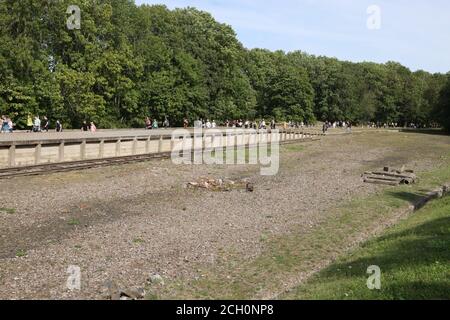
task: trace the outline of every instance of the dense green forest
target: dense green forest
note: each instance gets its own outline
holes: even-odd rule
[[[364,122],[433,124],[438,123],[450,127],[450,74],[432,74],[422,71],[413,72],[398,63],[390,62],[385,64],[344,62],[331,58],[314,56],[301,52],[284,53],[259,49],[249,50],[245,49],[230,26],[219,23],[209,14],[192,8],[169,10],[164,6],[137,6],[132,0],[0,0],[0,113],[10,115],[20,129],[25,126],[28,114],[46,115],[53,120],[60,119],[69,127],[78,127],[83,120],[95,121],[102,128],[110,127],[143,126],[144,116],[162,119],[167,115],[173,124],[180,124],[185,116],[191,120],[208,118],[220,121],[227,119],[274,117],[279,121],[284,120],[302,121],[310,123],[318,120]],[[81,30],[70,30],[66,27],[67,7],[76,3],[81,9]]]

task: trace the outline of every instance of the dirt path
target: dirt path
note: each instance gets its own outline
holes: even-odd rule
[[[150,274],[159,274],[168,279],[197,277],[197,265],[213,265],[221,252],[228,251],[250,258],[257,256],[263,248],[262,234],[274,235],[287,233],[294,225],[307,228],[329,210],[353,197],[368,194],[381,187],[361,184],[360,174],[365,170],[386,165],[399,166],[405,164],[419,171],[438,165],[441,156],[447,152],[450,141],[449,137],[392,133],[379,133],[348,136],[328,137],[319,142],[282,147],[280,173],[273,177],[261,177],[257,166],[176,166],[167,160],[39,177],[18,178],[1,181],[0,200],[0,299],[42,299],[103,298],[103,282],[113,279],[128,287],[143,286]],[[255,191],[235,190],[228,192],[215,192],[185,188],[186,183],[203,176],[235,179],[248,178],[255,184]],[[69,292],[66,287],[67,269],[70,265],[80,266],[82,274],[82,291]]]

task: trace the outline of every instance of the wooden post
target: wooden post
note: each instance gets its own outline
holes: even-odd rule
[[[35,151],[35,165],[36,165],[40,164],[41,160],[41,155],[42,145],[40,142],[37,146],[36,144]]]
[[[64,160],[65,155],[64,154],[64,148],[65,144],[63,140],[59,145],[58,152],[58,162],[63,162]]]
[[[16,147],[13,143],[9,148],[8,163],[10,167],[14,167],[16,165],[15,158],[15,153]]]

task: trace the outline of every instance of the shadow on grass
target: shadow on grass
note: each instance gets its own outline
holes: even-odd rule
[[[442,129],[401,129],[400,132],[405,133],[421,134],[434,135],[438,135],[449,136],[450,134],[449,132]]]
[[[413,192],[415,193],[410,192],[400,191],[387,191],[386,193],[388,196],[396,198],[405,201],[409,202],[409,203],[414,205],[415,204],[426,196],[426,193],[418,192]]]
[[[382,269],[382,290],[378,295],[371,295],[375,298],[394,299],[450,299],[450,217],[444,217],[435,219],[413,228],[387,235],[366,243],[356,257],[344,263],[337,263],[324,270],[320,275],[320,282],[325,283],[336,281],[351,285],[354,280],[369,277],[366,273],[368,267],[375,264]],[[358,281],[361,295],[367,296],[367,289],[363,281]],[[409,199],[410,195],[404,196]]]

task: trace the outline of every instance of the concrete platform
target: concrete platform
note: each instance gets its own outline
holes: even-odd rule
[[[47,141],[56,141],[63,140],[67,141],[71,140],[98,139],[126,137],[144,136],[157,135],[170,136],[174,129],[159,129],[155,130],[135,129],[125,129],[121,130],[99,130],[95,133],[89,132],[82,132],[79,130],[69,130],[59,133],[53,131],[36,133],[32,132],[24,132],[4,133],[0,134],[0,145],[5,145],[6,143],[15,142],[40,141],[44,142]]]
[[[95,133],[76,131],[37,133],[17,132],[0,134],[0,168],[17,167],[85,160],[99,159],[167,152],[173,152],[177,140],[172,139],[172,134],[175,129],[159,129],[155,130],[135,129],[127,129],[125,130],[101,130]],[[303,130],[299,129],[287,129],[274,134],[263,130],[258,134],[255,130],[235,129],[228,128],[235,132],[231,137],[223,135],[214,137],[208,136],[198,137],[188,136],[179,138],[185,148],[193,148],[194,144],[199,147],[207,144],[214,147],[227,146],[250,145],[262,140],[268,142],[274,139],[280,141],[305,139],[319,134],[318,130],[310,129]],[[195,131],[189,128],[191,134]]]

